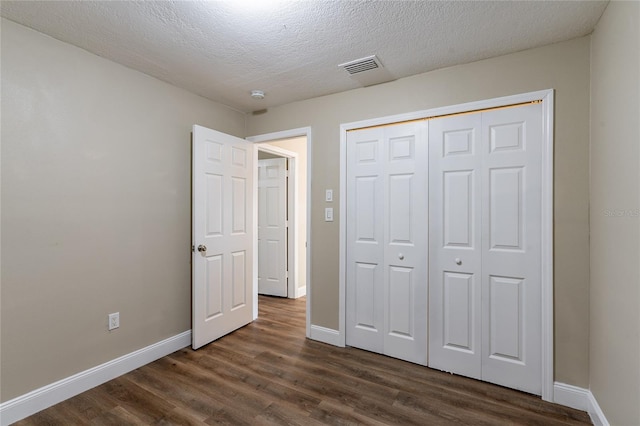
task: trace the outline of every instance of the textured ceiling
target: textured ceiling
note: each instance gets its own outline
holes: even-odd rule
[[[308,1],[246,0],[201,2],[191,1],[3,1],[0,5],[0,14],[4,17],[117,62],[236,109],[246,112],[360,87],[359,83],[336,65],[376,53],[391,78],[399,78],[579,37],[590,33],[607,5],[606,1],[331,1]],[[262,89],[267,95],[261,102],[248,95],[252,89]]]

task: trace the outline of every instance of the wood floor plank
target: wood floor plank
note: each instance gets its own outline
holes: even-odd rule
[[[311,417],[320,421],[324,424],[337,425],[353,425],[355,424],[362,425],[381,426],[386,424],[372,418],[358,413],[353,409],[329,400],[323,400],[311,414]]]
[[[178,411],[188,410],[190,416],[201,422],[216,414],[217,411],[224,407],[222,404],[213,404],[212,400],[192,386],[182,386],[175,381],[158,374],[153,374],[152,370],[148,368],[140,368],[130,373],[130,379],[133,380],[142,387],[160,397],[168,394],[172,395],[172,401]]]
[[[542,401],[539,397],[443,372],[353,348],[339,348],[305,338],[305,298],[296,300],[259,296],[259,318],[252,323],[196,351],[185,348],[23,420],[17,425],[123,425],[127,424],[180,425],[361,425],[558,425],[591,424],[586,413]]]

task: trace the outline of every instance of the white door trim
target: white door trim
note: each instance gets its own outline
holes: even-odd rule
[[[312,250],[311,219],[311,211],[312,199],[311,195],[312,157],[312,135],[311,126],[258,135],[247,137],[246,140],[255,143],[267,142],[296,137],[306,137],[307,141],[307,218],[306,240],[307,242],[306,255],[306,294],[307,298],[306,303],[306,336],[310,338],[311,332],[311,299],[312,293],[311,288],[312,284],[311,277],[311,254]],[[258,317],[258,290],[257,275],[255,275],[254,284],[254,318]],[[257,216],[254,222],[254,228],[257,233]],[[257,268],[257,256],[254,260],[254,268]],[[257,239],[255,239],[255,245],[254,250],[257,250]],[[257,152],[256,152],[254,160],[257,161]]]
[[[541,204],[542,230],[541,285],[542,327],[542,400],[553,401],[554,368],[553,325],[553,163],[554,93],[553,89],[544,90],[444,107],[340,124],[340,194],[346,194],[346,149],[347,131],[366,127],[391,124],[405,121],[423,119],[451,114],[480,110],[542,100],[543,120],[542,177],[542,200]],[[344,346],[346,341],[345,306],[346,284],[346,221],[340,219],[339,264],[339,345]],[[346,218],[346,203],[340,199],[339,218]]]
[[[280,156],[288,159],[287,207],[288,215],[288,228],[287,249],[288,265],[287,298],[297,298],[298,276],[298,270],[296,267],[298,259],[298,250],[299,250],[297,233],[298,213],[295,207],[297,204],[297,178],[298,154],[276,146],[272,146],[265,143],[257,144],[257,150]]]

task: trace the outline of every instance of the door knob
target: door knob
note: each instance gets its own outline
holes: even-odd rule
[[[398,256],[399,259],[402,260],[404,259],[404,255],[401,253],[399,253]]]
[[[197,249],[198,249],[199,252],[206,252],[207,248],[206,246],[201,244],[202,245],[199,245]]]
[[[462,264],[462,260],[459,258],[455,258],[455,260],[454,260],[457,265],[461,265]]]

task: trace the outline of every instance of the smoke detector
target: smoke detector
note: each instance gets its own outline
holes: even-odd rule
[[[253,99],[260,100],[264,99],[265,95],[263,91],[261,90],[252,90],[250,94],[250,95]]]
[[[350,77],[359,82],[363,86],[368,86],[382,83],[394,80],[393,76],[385,69],[376,55],[373,55],[351,61],[338,65],[338,67],[343,69],[348,73]]]

